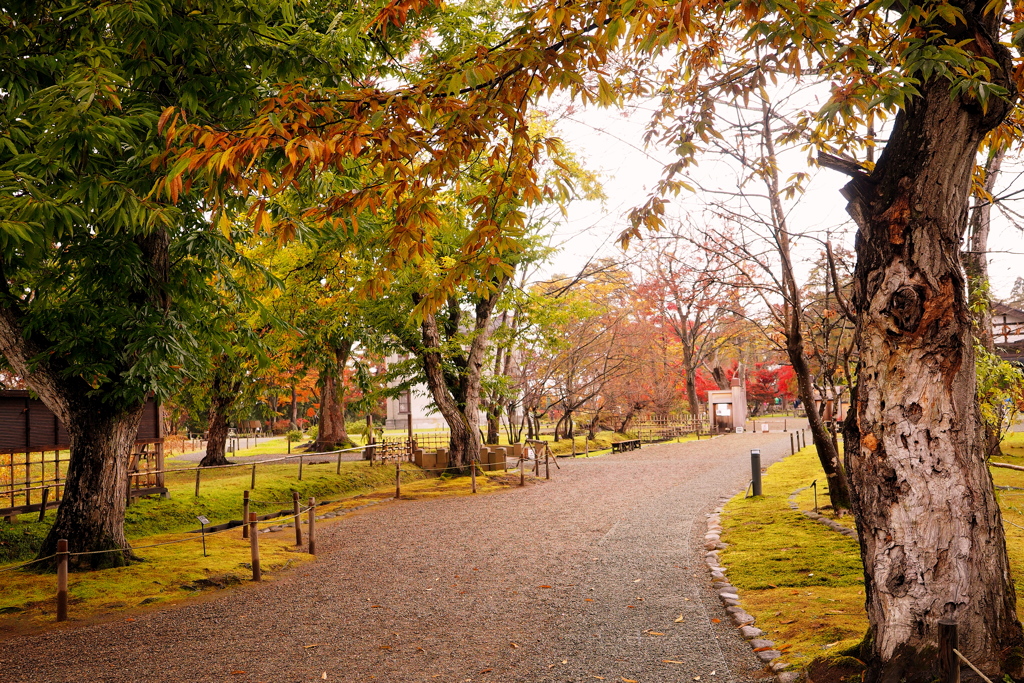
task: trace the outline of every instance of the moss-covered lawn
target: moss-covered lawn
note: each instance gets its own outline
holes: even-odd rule
[[[730,546],[721,553],[722,562],[728,567],[728,578],[740,591],[743,607],[757,619],[756,625],[786,653],[785,660],[797,667],[808,664],[813,659],[853,648],[860,642],[868,626],[864,606],[863,575],[857,542],[789,508],[789,495],[817,480],[819,506],[827,506],[828,500],[824,476],[812,445],[770,467],[764,476],[762,499],[736,497],[727,503],[722,517],[723,539]],[[1008,550],[1018,596],[1024,595],[1024,472],[991,467],[996,487],[1016,487],[996,491],[1003,512]],[[995,459],[1024,465],[1024,434],[1015,433],[1004,442],[1003,449],[1007,456]],[[814,507],[813,490],[807,489],[794,497],[800,508],[808,510]],[[1024,600],[1018,600],[1018,614],[1024,619]],[[852,527],[852,518],[846,516],[837,521]]]

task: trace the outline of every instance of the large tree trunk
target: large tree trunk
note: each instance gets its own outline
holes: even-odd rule
[[[478,458],[481,445],[479,414],[484,357],[491,333],[489,324],[492,312],[507,282],[506,278],[497,284],[494,290],[486,299],[479,300],[475,306],[474,326],[469,347],[459,361],[463,372],[457,377],[446,375],[440,350],[444,347],[436,316],[432,314],[425,314],[421,327],[422,346],[418,351],[424,370],[428,388],[435,403],[448,425],[450,433],[449,467],[462,471]],[[416,294],[413,302],[418,304],[420,297]],[[457,323],[450,332],[458,333]],[[452,312],[453,319],[458,316]]]
[[[129,411],[114,413],[89,406],[89,401],[83,400],[80,408],[71,410],[67,420],[62,420],[70,437],[70,460],[64,492],[54,523],[43,542],[38,556],[47,556],[56,552],[57,539],[68,539],[70,552],[114,550],[119,551],[73,557],[71,565],[98,568],[122,566],[136,558],[125,537],[123,524],[127,493],[128,459],[137,434],[143,411],[142,405]]]
[[[200,467],[217,466],[230,464],[226,457],[226,447],[228,435],[228,415],[237,398],[238,392],[241,387],[241,382],[237,380],[233,381],[223,372],[219,368],[226,366],[226,359],[222,358],[215,369],[210,391],[210,406],[208,416],[207,446],[205,455],[199,464]]]
[[[858,227],[854,294],[858,339],[862,362],[855,402],[856,421],[848,420],[846,456],[866,578],[866,607],[870,622],[865,682],[928,681],[937,678],[937,622],[945,617],[958,621],[961,652],[992,678],[1024,675],[1021,626],[1017,620],[1001,518],[985,458],[975,393],[976,381],[970,315],[960,257],[972,171],[979,142],[1004,116],[1009,105],[992,96],[986,113],[973,101],[951,96],[949,81],[938,75],[921,87],[922,94],[898,114],[891,137],[871,175],[858,177],[843,189]],[[957,22],[952,39],[966,41],[1007,68],[1005,51],[984,36],[995,33],[999,13],[982,14],[984,4],[963,7],[969,29]],[[994,67],[995,77],[1012,90],[1004,71]]]
[[[345,409],[346,389],[344,381],[344,372],[353,344],[352,340],[344,339],[334,351],[334,362],[324,369],[324,379],[321,397],[320,417],[317,440],[310,448],[315,451],[327,451],[354,446],[354,443],[348,435],[345,420]]]

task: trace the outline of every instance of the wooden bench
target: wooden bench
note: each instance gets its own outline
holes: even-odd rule
[[[638,438],[634,440],[625,440],[612,443],[612,453],[618,453],[640,449],[641,447],[641,442]]]

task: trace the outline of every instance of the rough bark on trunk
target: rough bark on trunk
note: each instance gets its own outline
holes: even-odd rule
[[[136,559],[124,535],[123,521],[127,494],[128,459],[138,431],[143,409],[141,405],[132,410],[115,414],[87,407],[71,411],[70,420],[64,423],[70,437],[70,462],[65,485],[65,494],[58,509],[56,519],[42,545],[39,556],[54,554],[58,539],[68,539],[70,552],[109,550],[119,551],[76,557],[71,560],[72,566],[99,568],[122,566]]]
[[[474,324],[468,348],[459,360],[462,372],[457,376],[446,374],[441,350],[443,346],[437,318],[434,314],[425,314],[421,327],[422,346],[417,350],[424,370],[427,385],[435,404],[447,423],[450,431],[449,467],[462,471],[478,456],[481,444],[479,413],[484,356],[491,333],[489,326],[492,311],[508,279],[500,281],[488,298],[477,301],[474,310]],[[457,310],[451,310],[447,332],[451,335],[458,333]],[[413,303],[418,303],[420,298],[417,294]],[[449,306],[457,306],[457,302],[451,302]]]
[[[354,342],[345,339],[334,350],[334,363],[324,369],[324,380],[321,399],[319,427],[316,441],[310,448],[315,451],[327,451],[354,446],[354,443],[348,435],[345,420],[345,402],[346,388],[344,382],[344,371]]]
[[[205,455],[198,465],[202,467],[215,466],[230,464],[226,457],[226,447],[228,435],[228,413],[235,402],[242,383],[237,380],[233,381],[223,372],[218,369],[226,365],[226,361],[223,357],[215,370],[210,390],[210,406],[208,416],[207,446]]]
[[[928,681],[937,678],[937,620],[952,617],[959,623],[961,652],[992,678],[1024,675],[1021,627],[1017,619],[1000,513],[980,440],[971,322],[959,246],[965,229],[971,176],[980,139],[1005,116],[1008,104],[991,97],[986,113],[973,101],[950,95],[950,82],[940,76],[931,79],[897,116],[892,135],[871,175],[859,175],[843,189],[858,227],[854,298],[861,361],[853,420],[847,421],[846,456],[865,572],[870,635],[865,644],[868,666],[865,682]],[[998,13],[983,14],[983,5],[963,6],[966,23],[950,29],[951,37],[996,60],[995,78],[1012,90],[1006,77],[1008,58],[1004,50],[987,37],[997,30]]]

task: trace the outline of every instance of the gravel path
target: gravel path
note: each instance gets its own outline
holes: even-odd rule
[[[706,513],[749,481],[749,448],[760,447],[764,466],[789,453],[788,434],[742,434],[707,441],[651,446],[628,454],[561,461],[551,480],[497,494],[382,504],[318,528],[318,561],[270,580],[183,607],[134,615],[135,621],[59,629],[42,635],[6,639],[0,651],[0,682],[157,681],[311,682],[316,681],[581,681],[695,682],[757,681],[769,675],[736,632],[711,589],[702,546]]]

